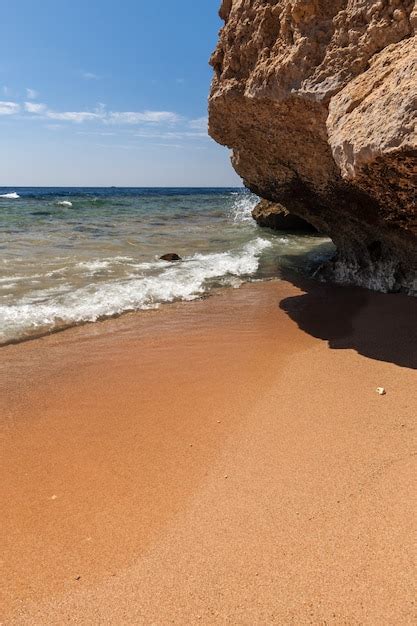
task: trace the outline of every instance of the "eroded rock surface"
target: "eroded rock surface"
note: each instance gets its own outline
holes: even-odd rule
[[[252,211],[252,216],[259,226],[270,228],[274,230],[298,232],[316,232],[316,229],[302,218],[296,215],[292,214],[284,207],[282,205],[265,200],[261,200]]]
[[[218,142],[233,149],[233,165],[248,187],[263,198],[279,203],[332,237],[338,249],[337,257],[322,273],[341,282],[358,284],[385,291],[404,291],[417,294],[417,205],[416,201],[417,169],[417,0],[253,0],[224,0],[219,12],[225,24],[211,62],[215,71],[209,105],[209,132]]]

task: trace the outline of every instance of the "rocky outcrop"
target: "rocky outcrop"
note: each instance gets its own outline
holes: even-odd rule
[[[233,149],[232,163],[249,188],[262,197],[281,204],[289,211],[303,218],[333,239],[338,251],[334,260],[323,269],[323,274],[340,282],[359,284],[384,291],[417,292],[417,209],[415,193],[417,180],[417,41],[415,34],[417,23],[417,1],[411,0],[224,0],[219,12],[225,24],[211,62],[215,72],[209,103],[209,131],[214,140]]]
[[[267,227],[276,230],[291,232],[316,232],[316,229],[302,218],[289,212],[286,208],[279,204],[270,202],[266,200],[261,200],[252,211],[252,216],[260,227]]]

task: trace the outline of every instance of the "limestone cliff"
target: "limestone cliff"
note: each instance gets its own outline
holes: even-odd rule
[[[248,187],[262,197],[285,206],[289,211],[302,217],[333,239],[338,249],[338,255],[323,273],[341,282],[358,284],[385,291],[404,291],[417,294],[417,207],[415,193],[417,181],[417,0],[223,0],[220,15],[225,24],[211,62],[215,72],[209,103],[209,132],[218,142],[233,149],[233,165]]]

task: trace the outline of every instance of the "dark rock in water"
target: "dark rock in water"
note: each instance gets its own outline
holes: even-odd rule
[[[31,213],[32,216],[45,216],[50,217],[52,214],[50,212],[44,211],[36,211]]]
[[[268,227],[275,230],[288,231],[313,232],[317,232],[316,228],[300,217],[289,212],[285,207],[280,204],[270,202],[266,200],[261,200],[256,206],[252,212],[252,216],[260,227]]]
[[[160,260],[164,260],[169,262],[173,262],[182,260],[180,256],[178,254],[174,253],[169,253],[162,255],[160,258]]]

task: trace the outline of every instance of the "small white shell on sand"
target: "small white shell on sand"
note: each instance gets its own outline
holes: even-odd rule
[[[378,387],[377,386],[376,391],[379,395],[385,395],[386,393],[386,391],[384,387]]]

